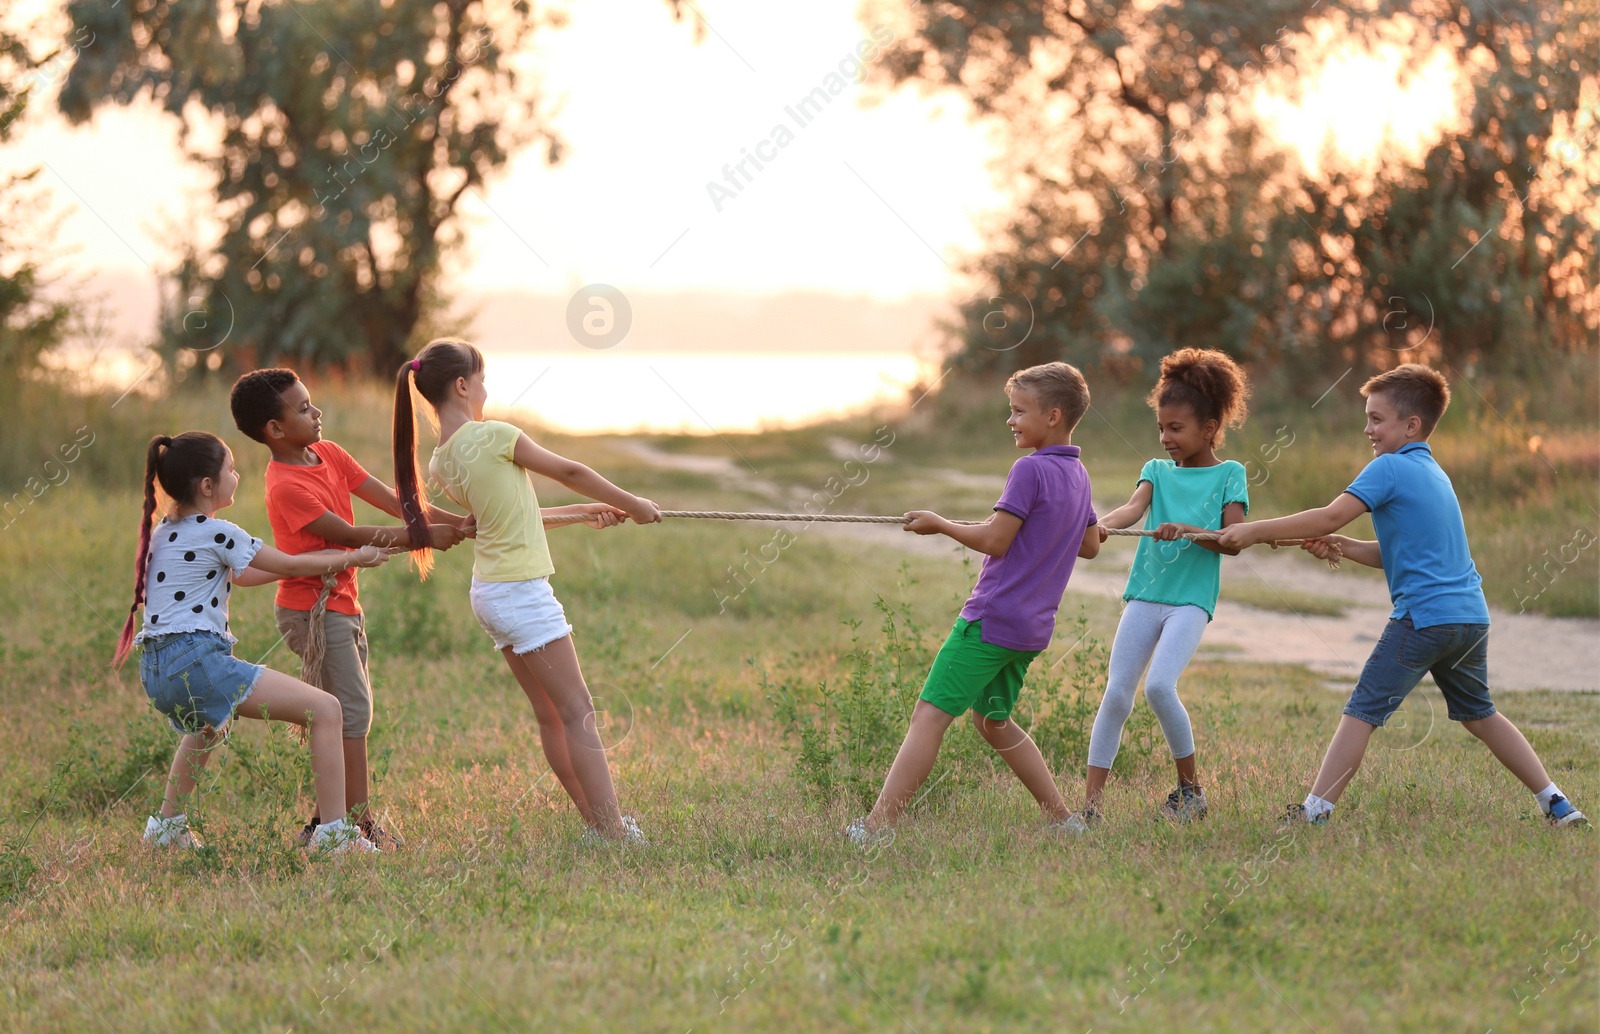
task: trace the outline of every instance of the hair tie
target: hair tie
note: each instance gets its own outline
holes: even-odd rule
[[[415,372],[420,370],[421,361],[419,359],[413,359],[409,364],[411,370]]]

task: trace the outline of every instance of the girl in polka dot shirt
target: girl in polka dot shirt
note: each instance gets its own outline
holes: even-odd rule
[[[155,436],[148,447],[133,603],[117,646],[114,663],[119,667],[136,644],[141,647],[140,680],[153,705],[183,734],[170,769],[160,813],[149,818],[143,839],[157,845],[199,846],[178,803],[194,791],[197,777],[235,714],[302,725],[308,730],[319,815],[334,817],[316,828],[312,847],[332,852],[377,850],[346,820],[340,705],[332,695],[289,676],[233,657],[227,602],[233,585],[260,585],[288,576],[312,576],[383,564],[393,551],[372,547],[288,555],[267,545],[215,514],[233,503],[239,479],[230,450],[213,434],[190,431],[174,437]],[[159,522],[154,522],[157,482],[174,505]],[[133,635],[140,606],[145,612],[143,628]]]

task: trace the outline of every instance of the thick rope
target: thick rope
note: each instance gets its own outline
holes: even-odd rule
[[[313,686],[324,688],[322,680],[326,649],[325,615],[329,598],[337,582],[337,573],[321,575],[323,586],[319,596],[309,615],[307,639],[302,657],[302,667],[301,680]]]
[[[909,522],[902,516],[877,516],[871,515],[783,513],[694,510],[660,510],[661,517],[667,518],[742,521],[818,522],[883,524],[903,525]],[[582,522],[588,519],[588,515],[578,514],[545,515],[542,522],[547,525],[556,525]],[[979,521],[951,521],[959,525],[978,525],[984,523]]]
[[[1127,536],[1156,537],[1156,531],[1149,529],[1117,528],[1103,528],[1109,536]],[[1197,532],[1195,533],[1182,533],[1180,537],[1194,541],[1217,541],[1221,536],[1216,532]],[[1306,538],[1277,539],[1268,543],[1275,550],[1281,547],[1290,547],[1299,546],[1306,542]],[[1340,570],[1342,554],[1337,545],[1332,545],[1327,562],[1331,570]]]
[[[708,510],[660,510],[660,516],[683,519],[702,519],[740,521],[819,522],[883,524],[903,525],[910,522],[906,517],[844,514],[819,514],[720,511]],[[544,515],[543,524],[556,525],[581,522],[587,520],[587,515],[578,514]],[[1102,528],[1110,536],[1156,537],[1155,530],[1126,528]],[[1193,541],[1215,541],[1221,537],[1217,532],[1181,533],[1180,537]],[[1270,543],[1273,548],[1302,545],[1306,539],[1279,539]],[[1337,570],[1340,566],[1341,554],[1335,545],[1328,561],[1330,569]],[[977,521],[950,521],[954,524],[972,526],[984,523]]]

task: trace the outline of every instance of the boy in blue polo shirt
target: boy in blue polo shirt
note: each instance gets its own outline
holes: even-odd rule
[[[1236,524],[1222,531],[1219,545],[1240,548],[1277,539],[1307,537],[1306,549],[1325,559],[1335,547],[1347,559],[1384,570],[1394,606],[1389,623],[1366,664],[1305,802],[1289,807],[1286,822],[1324,823],[1361,762],[1374,728],[1382,726],[1424,675],[1431,673],[1446,700],[1449,716],[1486,744],[1497,759],[1531,790],[1553,826],[1586,823],[1585,816],[1563,797],[1523,734],[1491,703],[1487,682],[1486,642],[1490,616],[1470,553],[1459,503],[1449,479],[1435,461],[1426,441],[1450,402],[1446,378],[1428,367],[1408,363],[1366,381],[1361,390],[1366,399],[1366,431],[1375,456],[1347,490],[1329,505],[1282,518]],[[1365,511],[1371,511],[1376,543],[1332,534]]]
[[[1029,663],[1049,645],[1058,608],[1077,557],[1092,558],[1099,552],[1100,540],[1088,477],[1070,434],[1089,406],[1089,389],[1078,370],[1064,362],[1052,362],[1017,372],[1005,384],[1011,412],[1008,422],[1017,448],[1034,450],[1013,465],[991,519],[980,525],[957,525],[930,511],[911,511],[905,530],[923,535],[943,534],[985,555],[979,579],[936,658],[914,709],[908,731],[871,814],[852,823],[846,833],[856,844],[868,844],[879,830],[894,825],[933,767],[945,732],[954,720],[969,711],[976,728],[1031,792],[1044,812],[1059,825],[1071,817],[1044,759],[1029,734],[1010,718]]]

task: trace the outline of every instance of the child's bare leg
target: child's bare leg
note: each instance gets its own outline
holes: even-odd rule
[[[1180,786],[1197,786],[1198,784],[1195,754],[1192,753],[1183,759],[1175,759],[1175,765]]]
[[[1342,715],[1340,723],[1329,745],[1311,791],[1316,796],[1334,804],[1361,764],[1375,726],[1348,715]]]
[[[1548,786],[1551,781],[1537,754],[1517,727],[1505,716],[1497,712],[1487,718],[1461,723],[1468,731],[1487,745],[1498,760],[1530,790],[1536,793]]]
[[[344,738],[341,743],[345,774],[344,779],[346,807],[351,814],[364,813],[369,795],[367,738]]]
[[[512,648],[508,646],[502,651],[535,712],[543,752],[554,774],[577,808],[586,824],[594,827],[598,823],[578,781],[570,759],[564,727],[555,705],[532,669],[515,662]]]
[[[1092,807],[1097,805],[1102,795],[1110,773],[1109,768],[1091,765],[1087,767],[1085,801],[1085,807]]]
[[[884,786],[865,824],[870,830],[895,824],[917,790],[927,778],[937,757],[943,736],[955,717],[926,701],[918,700],[914,708],[909,729],[886,778]]]
[[[975,710],[971,714],[973,724],[986,741],[995,749],[1034,797],[1047,816],[1056,821],[1063,821],[1072,814],[1061,796],[1054,779],[1037,746],[1026,731],[1009,718],[998,720],[985,717]]]
[[[344,757],[342,731],[342,709],[337,699],[322,690],[275,670],[263,670],[253,692],[238,706],[237,713],[244,717],[282,721],[305,727],[308,733],[319,820],[325,824],[346,816]]]
[[[508,660],[514,671],[520,668],[543,689],[553,703],[562,725],[567,753],[576,781],[591,811],[584,819],[607,836],[620,836],[621,818],[605,752],[597,731],[592,700],[584,680],[572,640],[569,634],[536,650],[521,654],[508,654]]]
[[[182,737],[171,764],[160,811],[162,817],[171,818],[180,813],[179,800],[189,797],[195,789],[199,775],[208,761],[213,748],[223,737],[223,732],[209,727],[199,733],[189,733]]]

